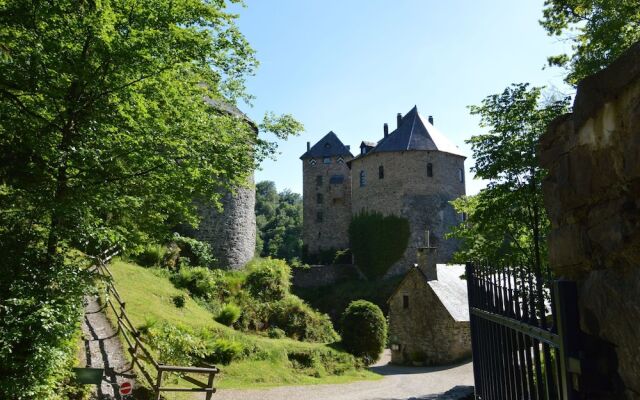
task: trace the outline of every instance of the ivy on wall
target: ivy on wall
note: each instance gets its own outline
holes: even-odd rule
[[[365,275],[370,279],[383,277],[390,267],[401,258],[407,247],[410,234],[409,223],[407,219],[391,215],[387,216],[374,212],[363,212],[353,217],[349,227],[349,236],[352,250],[356,263]]]

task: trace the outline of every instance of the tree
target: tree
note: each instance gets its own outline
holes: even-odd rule
[[[284,259],[290,261],[300,258],[302,249],[302,196],[287,189],[277,194],[275,183],[270,181],[263,181],[256,184],[256,223],[258,231],[257,238],[257,250],[260,255]]]
[[[356,300],[351,302],[344,312],[342,318],[342,342],[346,350],[352,354],[363,359],[366,365],[370,365],[376,361],[384,349],[387,337],[387,322],[380,308],[376,305],[370,302],[363,300]]]
[[[472,136],[467,142],[471,146],[476,163],[472,170],[478,178],[490,180],[488,186],[476,195],[455,200],[453,204],[457,211],[467,215],[467,220],[455,228],[450,235],[461,240],[461,248],[454,256],[457,261],[488,261],[492,263],[503,263],[525,265],[537,271],[544,270],[546,263],[546,240],[549,224],[544,208],[541,183],[546,172],[539,167],[536,152],[538,139],[552,120],[568,110],[569,99],[552,99],[541,103],[542,88],[534,87],[530,88],[528,84],[513,84],[500,94],[488,96],[479,106],[470,106],[471,113],[481,117],[481,126],[490,128],[488,133]]]
[[[234,23],[235,16],[226,11],[227,1],[151,0],[132,2],[126,0],[33,2],[10,0],[2,2],[0,15],[2,52],[0,71],[0,252],[12,255],[0,268],[0,314],[0,398],[14,398],[18,392],[27,397],[50,398],[55,372],[61,369],[60,348],[71,343],[83,288],[79,266],[66,250],[71,246],[92,253],[117,243],[127,247],[168,236],[170,222],[198,224],[194,198],[217,202],[222,193],[244,184],[261,159],[274,153],[274,144],[256,134],[252,125],[224,110],[241,99],[251,101],[244,87],[244,78],[253,72],[257,64],[253,51]],[[258,128],[284,138],[302,128],[292,117],[267,114]]]
[[[572,43],[573,55],[563,54],[547,58],[550,65],[564,67],[569,71],[566,81],[574,86],[582,79],[604,68],[608,65],[635,42],[640,40],[640,3],[636,0],[546,0],[543,12],[543,18],[540,22],[550,36],[566,36]]]

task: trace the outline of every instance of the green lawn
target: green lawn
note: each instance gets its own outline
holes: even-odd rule
[[[188,296],[187,292],[174,287],[170,281],[157,270],[149,269],[116,259],[109,267],[114,277],[116,286],[126,304],[127,314],[135,326],[143,325],[149,318],[185,326],[196,330],[207,329],[217,338],[232,339],[241,343],[247,348],[253,349],[252,356],[248,359],[233,362],[226,366],[219,365],[222,374],[218,374],[216,388],[247,388],[328,383],[343,383],[359,380],[378,380],[380,376],[364,369],[354,369],[352,363],[330,366],[326,361],[339,352],[326,344],[305,343],[289,339],[273,339],[235,331],[214,321],[211,313]],[[289,361],[288,354],[294,352],[314,352],[323,361],[306,368]],[[183,293],[187,299],[184,308],[176,308],[171,297]],[[328,369],[339,370],[339,374],[327,372]]]

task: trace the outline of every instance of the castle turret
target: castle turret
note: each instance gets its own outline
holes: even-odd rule
[[[325,250],[336,250],[349,248],[348,228],[351,218],[351,182],[350,171],[347,164],[353,157],[348,146],[344,145],[334,132],[330,132],[312,146],[307,145],[307,150],[300,158],[303,163],[303,202],[304,206],[303,225],[303,241],[307,255],[316,255]]]

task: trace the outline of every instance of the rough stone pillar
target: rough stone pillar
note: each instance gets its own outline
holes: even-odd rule
[[[417,250],[417,262],[418,267],[427,278],[427,280],[438,280],[436,262],[437,252],[435,247],[419,247]]]
[[[550,172],[543,183],[545,203],[552,225],[549,241],[549,259],[556,276],[577,280],[581,335],[579,339],[582,350],[582,374],[579,380],[579,389],[584,399],[640,399],[640,41],[606,69],[582,81],[578,87],[572,114],[561,117],[552,123],[540,141],[539,150],[540,163]]]

